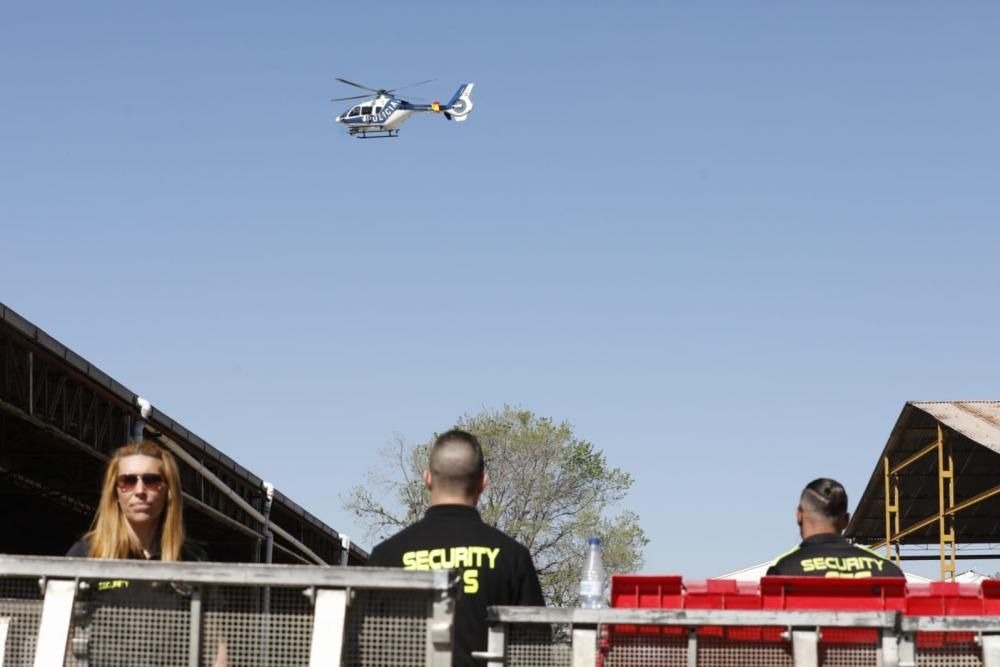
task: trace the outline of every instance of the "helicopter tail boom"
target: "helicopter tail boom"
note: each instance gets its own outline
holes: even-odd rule
[[[458,122],[464,121],[472,110],[474,105],[471,99],[471,93],[475,83],[467,83],[462,85],[444,108],[443,111],[446,118]]]

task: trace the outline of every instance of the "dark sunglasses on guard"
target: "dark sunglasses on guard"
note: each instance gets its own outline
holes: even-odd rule
[[[159,490],[164,484],[164,480],[162,475],[153,473],[148,473],[144,474],[119,474],[116,481],[119,490],[127,492],[134,490],[140,479],[144,487],[150,490],[155,491]]]

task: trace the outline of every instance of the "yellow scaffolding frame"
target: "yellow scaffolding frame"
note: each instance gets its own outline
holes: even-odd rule
[[[885,545],[887,558],[893,558],[893,545],[895,545],[895,560],[898,564],[901,559],[900,549],[903,538],[934,523],[938,523],[940,558],[940,579],[955,578],[957,544],[954,526],[956,513],[1000,492],[1000,485],[959,505],[955,505],[955,471],[950,442],[946,441],[940,422],[937,426],[937,439],[893,467],[887,454],[883,459],[885,499],[885,540],[872,546],[873,550]],[[938,513],[903,529],[900,525],[900,506],[899,473],[932,452],[937,452],[938,490]]]

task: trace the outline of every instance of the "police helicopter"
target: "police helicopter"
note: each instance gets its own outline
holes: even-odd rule
[[[376,96],[371,99],[369,94],[338,98],[331,101],[341,101],[368,98],[345,111],[336,118],[336,122],[346,125],[350,135],[360,138],[389,138],[398,136],[398,127],[416,112],[442,113],[446,119],[461,122],[466,120],[474,105],[470,96],[475,83],[466,83],[460,86],[449,102],[445,104],[435,101],[429,104],[415,104],[394,95],[395,91],[431,82],[429,80],[393,89],[376,89],[337,77],[338,81],[351,86],[369,91]]]

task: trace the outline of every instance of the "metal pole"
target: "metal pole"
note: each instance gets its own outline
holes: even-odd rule
[[[819,632],[815,630],[793,629],[791,633],[791,637],[793,646],[793,658],[795,667],[818,667],[818,650]]]
[[[892,507],[890,495],[891,493],[890,468],[889,459],[887,455],[883,458],[884,468],[885,509],[885,535],[886,559],[891,558],[891,543],[892,539],[891,522]]]
[[[33,663],[34,667],[61,667],[64,661],[72,619],[72,611],[78,582],[71,580],[47,580],[45,586],[45,594],[37,638],[36,651]]]
[[[263,527],[266,537],[264,559],[265,564],[272,565],[274,536],[270,524],[270,515],[273,503],[274,485],[265,481],[263,487],[265,492],[263,513],[264,521]],[[269,645],[271,602],[271,586],[263,586],[263,592],[261,634],[261,652],[262,660],[261,664],[265,667],[269,664]]]
[[[192,592],[190,604],[190,615],[189,634],[188,667],[200,667],[201,661],[202,625],[202,594],[200,586],[195,586]]]

